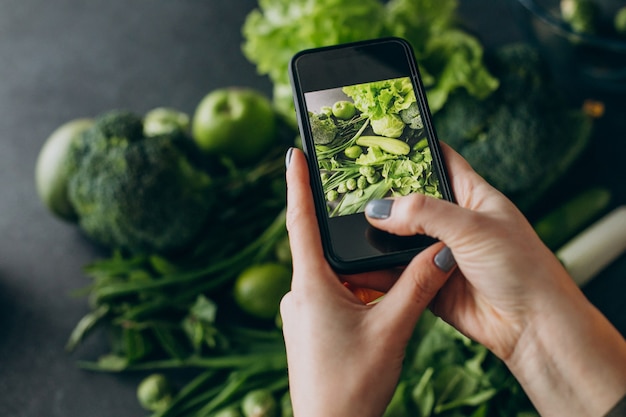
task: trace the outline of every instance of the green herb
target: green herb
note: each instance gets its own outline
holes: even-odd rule
[[[79,364],[83,369],[101,372],[126,372],[135,371],[168,372],[175,369],[204,370],[204,378],[191,380],[178,394],[158,404],[157,416],[208,415],[228,405],[236,404],[247,391],[264,386],[274,386],[279,393],[286,391],[286,359],[282,333],[272,325],[257,328],[242,318],[237,307],[226,296],[238,274],[249,266],[269,261],[278,262],[277,249],[286,239],[285,218],[283,149],[278,149],[254,166],[244,169],[233,169],[213,184],[215,191],[220,191],[228,209],[219,215],[212,233],[199,240],[194,248],[187,253],[168,257],[158,254],[130,255],[121,250],[114,250],[111,257],[94,261],[85,267],[85,272],[91,279],[91,284],[76,294],[89,297],[91,309],[77,324],[67,343],[67,350],[76,350],[94,331],[105,331],[110,337],[109,351],[95,360],[80,360]],[[248,204],[251,190],[264,193],[264,199],[255,205]],[[220,239],[227,232],[229,240]]]
[[[490,353],[485,347],[472,341],[438,318],[426,311],[420,320],[408,348],[403,371],[398,387],[385,415],[389,417],[406,416],[515,416],[522,412],[534,413],[532,406],[518,384],[501,361]]]

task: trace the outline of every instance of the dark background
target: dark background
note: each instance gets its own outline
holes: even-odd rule
[[[165,104],[191,113],[201,98],[213,88],[234,85],[254,86],[270,95],[270,83],[242,56],[240,29],[247,13],[257,5],[253,0],[93,0],[85,3],[77,0],[0,0],[0,416],[64,416],[144,416],[135,399],[135,387],[142,375],[97,374],[79,370],[75,362],[81,358],[93,359],[104,347],[104,341],[94,339],[71,356],[63,348],[71,329],[88,309],[86,300],[70,293],[89,284],[80,269],[98,254],[75,228],[52,217],[40,203],[35,192],[33,174],[38,151],[49,134],[61,124],[76,117],[93,116],[110,109],[126,108],[140,113]],[[616,205],[625,203],[624,146],[626,139],[625,111],[623,107],[607,108],[607,115],[599,122],[593,145],[585,159],[589,176],[613,187]],[[506,1],[464,0],[460,10],[465,22],[489,47],[521,38]],[[623,305],[626,276],[626,261],[623,256],[584,289],[591,300],[626,334],[626,310]]]

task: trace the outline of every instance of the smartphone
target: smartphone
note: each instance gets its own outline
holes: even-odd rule
[[[405,265],[419,252],[434,243],[435,239],[424,235],[397,236],[372,227],[364,215],[365,205],[371,200],[405,195],[417,192],[453,201],[451,189],[430,114],[423,85],[411,45],[401,38],[385,38],[300,51],[292,58],[289,70],[303,148],[307,158],[314,201],[325,255],[330,265],[339,273],[354,273]]]

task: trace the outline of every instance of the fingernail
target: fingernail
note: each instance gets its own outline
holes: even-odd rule
[[[287,150],[285,158],[285,167],[287,170],[290,164],[294,149],[292,147]]]
[[[437,267],[444,272],[448,272],[456,265],[456,261],[449,247],[445,246],[436,254],[434,258],[434,262]]]
[[[384,199],[380,200],[372,200],[366,205],[365,212],[368,217],[375,219],[385,219],[389,218],[394,200],[392,199]]]

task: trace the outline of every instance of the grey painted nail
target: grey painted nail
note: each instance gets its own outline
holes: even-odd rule
[[[438,268],[445,272],[448,272],[456,265],[456,261],[449,247],[446,246],[436,254],[434,258],[434,262]]]
[[[293,153],[293,148],[289,148],[286,153],[285,158],[285,168],[288,169]]]
[[[372,200],[366,205],[365,212],[368,217],[375,219],[386,219],[390,216],[392,207],[394,200],[392,199],[383,199],[381,200]]]

